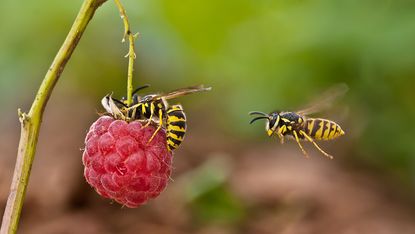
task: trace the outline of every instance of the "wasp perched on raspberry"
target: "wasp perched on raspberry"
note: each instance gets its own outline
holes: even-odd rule
[[[142,89],[149,87],[149,84],[136,89],[133,93],[133,101],[129,106],[124,98],[120,100],[115,99],[110,95],[106,95],[102,100],[102,104],[106,111],[114,116],[128,121],[141,120],[147,121],[145,127],[149,125],[152,122],[156,123],[158,127],[150,139],[149,142],[153,139],[157,132],[165,125],[167,133],[166,137],[168,148],[171,151],[178,148],[184,138],[186,130],[186,116],[182,107],[180,104],[169,106],[167,100],[194,93],[211,90],[211,87],[196,86],[178,89],[165,94],[149,94],[142,97],[138,96],[137,92]]]
[[[268,114],[257,111],[250,112],[249,115],[259,115],[250,121],[250,124],[260,119],[265,119],[266,123],[265,128],[268,136],[276,135],[279,137],[281,144],[284,143],[284,138],[288,136],[292,137],[298,144],[301,150],[306,157],[308,157],[307,153],[304,149],[300,141],[303,140],[311,142],[322,154],[333,160],[333,156],[327,153],[319,147],[315,140],[331,140],[346,134],[339,125],[333,121],[327,119],[306,117],[309,115],[320,111],[330,106],[336,98],[346,93],[348,89],[346,84],[339,84],[326,91],[319,99],[315,101],[308,107],[296,112],[284,111],[275,111]]]

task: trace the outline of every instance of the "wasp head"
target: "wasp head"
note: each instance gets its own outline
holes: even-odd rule
[[[280,118],[280,116],[278,112],[273,112],[269,114],[268,114],[261,112],[255,111],[248,114],[253,115],[259,115],[250,121],[250,124],[260,119],[266,119],[265,128],[268,135],[268,136],[272,136],[273,132],[274,133],[278,126]]]

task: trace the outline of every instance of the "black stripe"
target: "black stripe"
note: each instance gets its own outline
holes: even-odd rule
[[[170,144],[168,144],[168,148],[171,152],[172,151],[178,148],[178,146]]]
[[[170,133],[175,134],[175,135],[180,137],[184,136],[185,132],[185,130],[181,131],[173,130],[169,130],[166,132]]]
[[[312,130],[310,134],[310,136],[315,137],[316,132],[320,129],[320,126],[319,126],[321,122],[322,121],[318,119],[314,119],[314,124],[312,128]]]
[[[167,138],[172,139],[183,140],[184,138],[185,132],[172,131],[168,131],[167,134]]]
[[[171,137],[167,137],[167,140],[170,140],[177,145],[180,145],[181,143],[182,142]]]
[[[186,129],[186,122],[182,120],[181,121],[177,121],[171,122],[168,124],[175,126],[177,126],[181,128]]]
[[[178,110],[176,111],[168,112],[168,116],[174,116],[178,118],[182,118],[185,119],[185,116],[183,112],[182,111],[178,111]]]

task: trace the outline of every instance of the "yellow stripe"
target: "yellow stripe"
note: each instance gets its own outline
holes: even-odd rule
[[[172,130],[184,132],[185,130],[185,128],[181,128],[178,126],[172,125],[168,125],[167,130]]]
[[[342,130],[340,126],[336,126],[338,127],[336,132],[333,137],[334,138],[341,136],[345,134],[343,130]]]
[[[185,121],[187,120],[183,118],[179,118],[176,116],[168,116],[167,121],[168,123],[172,122]]]
[[[332,122],[334,124],[334,128],[333,129],[330,133],[328,138],[331,139],[333,139],[335,134],[338,127],[336,123]]]
[[[180,107],[174,106],[167,110],[167,113],[170,113],[176,111],[182,111],[182,109]]]
[[[179,136],[175,134],[168,134],[167,138],[168,137],[169,137],[179,141],[183,141],[184,137],[183,139],[183,136]]]
[[[174,142],[169,139],[167,141],[169,146],[174,147],[172,148],[177,148],[178,146],[178,145],[174,143]]]
[[[329,139],[328,137],[331,129],[330,128],[330,121],[327,121],[325,120],[326,129],[323,135],[323,139],[327,140]]]
[[[319,124],[319,129],[316,131],[315,136],[316,139],[321,139],[322,137],[323,132],[322,134],[322,132],[324,121],[321,121]]]
[[[180,130],[169,128],[168,126],[167,131],[169,133],[171,133],[173,130],[179,133],[179,134],[183,133],[183,136],[185,134],[186,130],[184,129],[178,129]],[[173,132],[172,134],[174,134]]]

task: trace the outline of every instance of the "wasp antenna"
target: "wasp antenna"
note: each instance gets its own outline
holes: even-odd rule
[[[251,124],[256,121],[260,119],[268,119],[268,117],[264,116],[261,116],[257,117],[251,120],[250,123]]]
[[[251,115],[255,115],[256,114],[268,117],[268,114],[267,114],[263,112],[256,111],[252,111],[247,114]]]
[[[135,94],[139,91],[146,88],[147,88],[151,86],[149,84],[145,84],[145,85],[139,87],[134,90],[132,94],[134,95]]]
[[[119,104],[120,104],[125,107],[128,107],[126,104],[119,100],[114,98],[111,98],[111,99]]]

